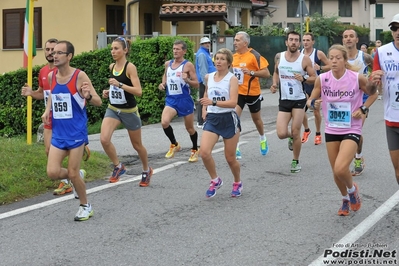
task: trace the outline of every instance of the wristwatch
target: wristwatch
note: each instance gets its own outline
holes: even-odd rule
[[[368,113],[369,109],[365,106],[363,104],[360,108],[363,114],[364,114]]]
[[[86,100],[90,102],[93,96],[92,97],[91,93],[88,99],[86,97]]]
[[[215,100],[214,98],[212,101],[212,106],[216,106],[217,102],[216,98]]]
[[[119,84],[119,88],[122,88],[123,84],[124,85],[121,81]]]
[[[250,76],[254,76],[255,72],[254,71],[250,71]]]
[[[309,78],[309,74],[308,76],[307,74],[303,76],[302,75],[303,79],[302,83],[307,82],[305,81]]]

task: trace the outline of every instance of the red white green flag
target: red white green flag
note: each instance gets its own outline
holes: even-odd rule
[[[32,45],[33,45],[32,50],[32,59],[35,55],[36,57],[36,46],[34,34],[31,35],[33,36],[29,36],[29,17],[32,16],[33,16],[33,11],[31,15],[30,12],[30,4],[31,0],[26,0],[25,22],[24,25],[24,38],[23,42],[24,46],[24,54],[23,67],[25,67],[26,68],[28,64],[28,53],[29,37],[33,38]]]

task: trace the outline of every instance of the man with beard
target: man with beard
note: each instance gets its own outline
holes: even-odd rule
[[[291,172],[296,173],[301,171],[301,167],[299,163],[299,157],[302,144],[300,134],[302,122],[305,114],[306,99],[306,95],[303,89],[303,83],[313,84],[316,78],[316,74],[309,56],[299,52],[300,42],[300,34],[294,31],[290,31],[287,35],[285,43],[287,47],[287,51],[276,54],[275,59],[275,67],[273,75],[273,84],[270,92],[275,93],[280,84],[279,110],[276,125],[278,138],[282,139],[289,138],[288,145],[289,150],[293,151],[293,159],[291,163]],[[291,131],[288,130],[288,126],[292,118]]]
[[[45,57],[48,62],[44,67],[40,69],[39,75],[38,79],[39,85],[38,89],[34,91],[26,84],[22,87],[21,95],[26,96],[30,96],[35,99],[40,100],[44,99],[45,107],[47,104],[48,97],[50,93],[50,87],[47,78],[48,78],[48,74],[56,69],[54,65],[54,59],[52,54],[55,46],[59,40],[52,38],[46,41],[44,51]],[[46,155],[48,156],[52,135],[52,131],[51,116],[47,124],[44,124],[44,142]],[[73,192],[72,186],[67,179],[63,179],[60,183],[58,188],[54,190],[53,195],[62,195]],[[90,150],[86,145],[83,153],[84,160],[87,160],[90,155]]]

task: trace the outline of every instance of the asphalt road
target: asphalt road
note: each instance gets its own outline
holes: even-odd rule
[[[399,265],[396,252],[399,247],[399,215],[398,210],[399,193],[386,143],[382,101],[375,101],[364,128],[364,155],[366,166],[364,173],[355,179],[358,184],[363,202],[361,210],[346,217],[338,217],[337,212],[341,203],[341,197],[332,177],[324,142],[319,147],[313,144],[313,133],[308,143],[303,145],[300,160],[302,171],[296,175],[289,172],[292,153],[287,149],[287,140],[279,140],[275,132],[278,96],[266,90],[264,94],[262,114],[270,147],[267,157],[259,154],[259,138],[247,108],[243,111],[242,120],[243,132],[240,139],[243,158],[240,162],[243,185],[243,195],[239,198],[230,198],[232,176],[223,156],[223,142],[218,143],[215,148],[214,156],[219,174],[224,181],[224,185],[214,198],[208,199],[204,196],[209,184],[209,177],[201,161],[194,163],[188,163],[191,142],[180,119],[176,119],[172,125],[183,150],[170,160],[163,158],[170,145],[159,124],[143,127],[143,141],[148,150],[151,166],[155,169],[150,188],[139,188],[138,183],[141,166],[124,130],[116,132],[113,139],[123,162],[127,163],[128,172],[119,183],[111,184],[105,180],[87,183],[89,199],[94,209],[94,216],[87,222],[73,222],[79,203],[70,195],[56,198],[49,194],[9,205],[0,207],[0,265],[208,265],[329,265],[323,255],[331,253],[338,260],[343,259],[342,265],[378,265],[384,261],[393,260],[387,265]],[[90,146],[92,150],[102,151],[98,135],[91,135]],[[314,129],[313,114],[309,112],[311,129]]]

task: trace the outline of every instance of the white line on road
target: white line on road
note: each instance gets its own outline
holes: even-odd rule
[[[0,220],[30,211],[38,209],[52,205],[72,199],[74,199],[74,195],[65,196],[51,200],[32,205],[4,213],[0,214]],[[96,192],[116,186],[136,181],[141,180],[141,174],[136,176],[126,179],[120,181],[116,183],[110,183],[92,188],[87,190],[86,193],[89,194]],[[180,161],[155,169],[154,170],[154,174],[176,167],[183,164],[188,163],[188,161]],[[128,176],[130,175],[125,175]]]
[[[388,213],[391,211],[394,206],[398,204],[399,200],[399,191],[398,191],[392,196],[377,209],[369,216],[358,225],[351,231],[336,243],[345,245],[343,247],[331,248],[333,254],[335,252],[340,252],[346,250],[345,244],[353,244],[362,236],[373,226]],[[324,265],[322,261],[327,260],[335,259],[330,255],[325,257],[322,254],[319,258],[312,262],[309,266],[315,266]]]
[[[74,195],[68,195],[62,197],[32,205],[14,210],[4,213],[0,214],[0,220],[17,215],[49,206],[69,200],[74,199]],[[127,179],[123,179],[116,183],[110,183],[92,188],[87,190],[86,193],[89,194],[97,192],[106,189],[116,186],[136,181],[141,180],[141,173],[140,175],[134,176]],[[180,165],[188,163],[188,161],[179,161],[174,163],[154,169],[154,174],[176,167]],[[218,149],[213,150],[212,153],[222,152],[224,149],[223,147]],[[246,141],[241,141],[240,144],[248,143]],[[129,174],[124,176],[129,177]]]

